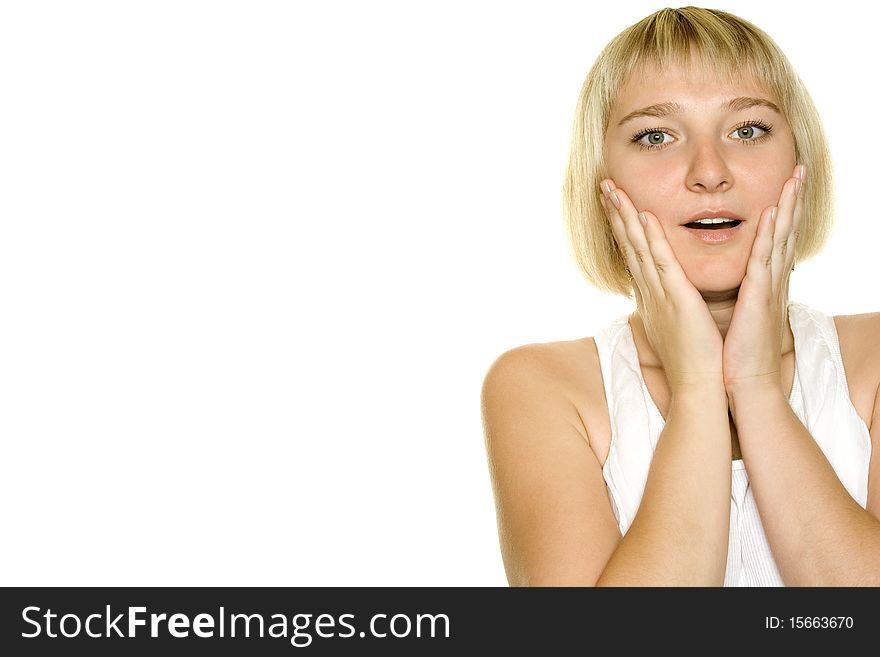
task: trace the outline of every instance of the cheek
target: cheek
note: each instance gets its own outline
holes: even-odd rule
[[[647,210],[656,216],[664,230],[669,234],[673,228],[678,226],[684,213],[693,208],[693,200],[689,204],[683,200],[680,183],[676,184],[672,177],[660,175],[655,172],[652,177],[647,174],[638,179],[634,202],[639,210]]]
[[[638,210],[647,210],[655,214],[662,222],[669,213],[674,210],[673,193],[681,186],[675,182],[680,179],[673,167],[659,167],[655,164],[647,164],[643,161],[634,160],[630,166],[618,166],[618,177],[613,178],[616,185],[624,189]]]
[[[754,195],[752,195],[752,209],[756,219],[766,207],[779,204],[783,188],[788,178],[784,177],[778,178],[774,176],[761,179],[755,179],[753,182]]]
[[[793,174],[795,164],[794,159],[785,154],[779,153],[774,157],[769,157],[765,160],[756,161],[749,166],[748,162],[738,173],[737,182],[743,184],[750,191],[746,196],[754,202],[763,203],[762,208],[778,202],[784,185]]]

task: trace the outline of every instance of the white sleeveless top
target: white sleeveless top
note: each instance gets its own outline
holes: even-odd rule
[[[869,430],[851,403],[834,320],[800,303],[789,301],[789,320],[795,344],[795,367],[789,404],[821,449],[849,494],[864,508],[867,503],[867,486],[871,447]],[[611,424],[611,443],[603,472],[613,510],[622,535],[626,533],[639,507],[654,450],[665,423],[648,390],[642,375],[628,316],[619,318],[595,336]],[[743,460],[732,461],[731,510],[728,555],[724,586],[784,586],[764,532]]]

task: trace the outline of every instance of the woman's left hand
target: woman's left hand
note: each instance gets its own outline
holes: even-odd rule
[[[782,388],[781,371],[781,350],[788,323],[787,315],[789,278],[794,264],[797,238],[800,232],[803,209],[804,182],[806,177],[806,165],[795,167],[795,177],[788,179],[783,187],[778,205],[766,208],[761,215],[744,279],[741,285],[731,321],[725,337],[722,351],[724,383],[729,395],[743,386],[762,386]]]

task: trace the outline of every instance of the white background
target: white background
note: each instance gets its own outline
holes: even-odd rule
[[[567,253],[561,213],[561,189],[573,112],[581,84],[599,52],[617,33],[665,4],[650,2],[219,2],[4,2],[0,7],[0,402],[3,585],[505,585],[479,411],[481,379],[496,356],[520,344],[584,338],[633,308],[627,298],[602,295],[581,279]],[[830,137],[837,178],[838,225],[824,253],[796,269],[790,297],[833,315],[880,311],[876,290],[878,226],[875,193],[877,10],[846,0],[814,12],[799,3],[726,2],[719,6],[757,24],[779,43],[811,91]]]

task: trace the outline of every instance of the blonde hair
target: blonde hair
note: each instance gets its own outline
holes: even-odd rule
[[[767,34],[747,21],[724,11],[694,7],[661,9],[626,29],[611,41],[600,54],[587,76],[580,93],[573,123],[570,153],[563,189],[563,214],[573,256],[582,275],[600,290],[633,298],[633,284],[600,202],[599,183],[607,176],[604,159],[604,142],[611,109],[622,86],[634,72],[652,65],[664,70],[669,64],[693,71],[693,65],[723,82],[733,83],[739,76],[748,75],[773,95],[791,129],[794,138],[796,162],[807,164],[809,183],[805,188],[803,224],[798,238],[796,262],[807,260],[821,250],[830,235],[833,224],[833,184],[830,154],[821,120],[809,94],[783,52]]]

